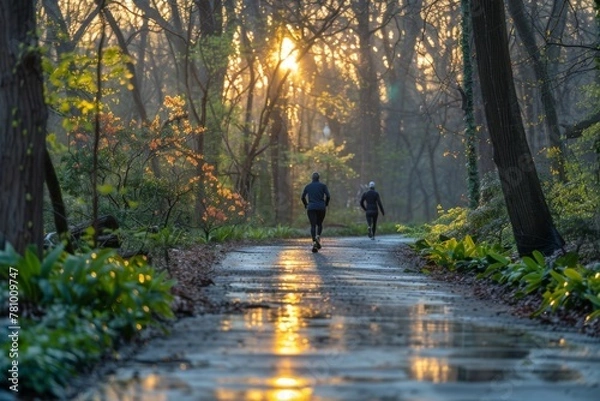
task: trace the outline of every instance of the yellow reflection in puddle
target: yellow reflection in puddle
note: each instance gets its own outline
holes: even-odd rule
[[[218,388],[215,393],[215,398],[220,401],[307,401],[311,399],[313,390],[309,380],[296,375],[294,371],[295,359],[287,356],[294,357],[306,353],[311,347],[309,339],[304,335],[302,330],[306,325],[305,316],[309,316],[312,312],[299,306],[303,295],[307,290],[320,287],[321,281],[315,266],[301,262],[305,252],[292,250],[282,253],[276,265],[283,266],[284,270],[277,278],[277,284],[275,288],[285,293],[276,293],[277,297],[273,301],[282,305],[276,309],[272,308],[257,308],[244,315],[245,328],[258,331],[273,330],[272,345],[271,349],[274,356],[275,371],[272,377],[266,378],[252,376],[243,381],[248,387],[240,389],[239,385],[244,383],[237,383],[237,389],[229,388]],[[224,321],[221,327],[230,331],[231,324]],[[300,266],[303,270],[301,276],[293,271]]]
[[[444,359],[428,357],[426,358],[416,358],[412,359],[410,365],[411,373],[411,377],[419,381],[430,381],[436,383],[441,383],[448,382],[450,378],[451,370],[448,364]]]
[[[410,328],[411,330],[410,337],[419,343],[410,346],[416,349],[433,348],[449,341],[453,334],[451,326],[448,320],[439,320],[431,321],[431,313],[440,313],[439,308],[433,308],[429,305],[417,304],[411,312],[411,323]],[[410,368],[411,377],[420,381],[430,381],[436,383],[448,382],[452,373],[448,362],[445,358],[423,357],[418,356],[410,360]],[[446,313],[446,310],[440,311]]]
[[[297,305],[288,304],[278,311],[277,318],[275,322],[275,329],[273,345],[275,354],[280,355],[298,355],[310,348],[309,340],[301,335],[300,329],[305,325],[301,317],[301,310]]]
[[[310,400],[313,392],[309,386],[303,387],[296,385],[295,386],[283,387],[278,387],[266,389],[253,388],[241,391],[239,391],[228,389],[219,389],[216,393],[216,398],[220,401],[275,401],[306,401]]]

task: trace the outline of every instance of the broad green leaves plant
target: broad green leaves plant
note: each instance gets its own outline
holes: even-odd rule
[[[474,270],[478,271],[490,265],[491,254],[495,255],[499,255],[500,250],[484,243],[478,244],[469,236],[461,240],[454,238],[443,239],[438,242],[429,241],[424,239],[419,241],[415,244],[416,249],[420,250],[421,254],[425,256],[435,264],[446,267],[451,270]]]
[[[590,320],[600,317],[600,271],[580,265],[576,254],[568,253],[549,263],[540,252],[534,251],[531,256],[524,257],[520,260],[514,261],[507,255],[496,248],[483,244],[477,245],[469,235],[460,241],[455,238],[443,239],[437,242],[423,239],[416,242],[414,248],[433,263],[451,270],[476,271],[479,278],[489,278],[497,282],[519,288],[522,295],[540,293],[543,301],[534,315],[538,315],[547,311],[555,312],[561,308],[575,307],[590,311],[586,320]]]
[[[9,281],[11,272],[18,278],[20,326],[28,328],[21,331],[19,339],[19,368],[22,375],[21,388],[41,394],[52,394],[60,397],[63,386],[82,368],[98,360],[122,341],[131,339],[142,329],[152,326],[164,328],[164,320],[173,318],[171,288],[174,283],[163,273],[159,273],[141,257],[124,260],[112,249],[93,251],[78,255],[64,253],[61,245],[50,251],[42,261],[31,249],[21,256],[9,245],[0,254],[0,281]],[[0,369],[6,369],[9,363],[7,350],[10,346],[7,335],[2,335]],[[1,288],[10,288],[6,283]],[[2,298],[8,295],[3,291]]]

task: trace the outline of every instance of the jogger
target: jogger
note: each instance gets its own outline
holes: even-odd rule
[[[372,180],[369,184],[369,190],[363,193],[361,197],[360,204],[361,208],[366,212],[366,218],[368,226],[368,236],[373,240],[375,239],[375,235],[377,226],[378,215],[378,211],[381,210],[382,215],[385,215],[379,193],[375,189],[375,184]]]
[[[317,252],[321,247],[320,239],[323,229],[323,223],[326,213],[326,209],[330,200],[330,195],[327,186],[319,181],[320,177],[318,172],[314,172],[312,175],[312,182],[305,186],[302,194],[301,199],[307,211],[307,215],[310,223],[310,230],[313,246],[312,251]]]

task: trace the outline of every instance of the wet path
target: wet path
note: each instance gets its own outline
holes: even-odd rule
[[[156,340],[97,388],[80,397],[78,401],[246,400],[250,401],[353,400],[359,401],[374,400],[428,401],[439,400],[529,400],[600,400],[600,342],[575,335],[542,332],[539,327],[512,319],[499,308],[491,310],[450,291],[447,287],[399,266],[392,252],[402,238],[390,235],[373,241],[363,238],[326,239],[321,253],[311,254],[306,241],[291,241],[281,246],[253,246],[231,252],[221,264],[216,286],[209,288],[213,296],[242,301],[246,306],[241,313],[198,316],[178,321],[170,337]]]

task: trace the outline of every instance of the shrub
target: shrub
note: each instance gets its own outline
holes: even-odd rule
[[[206,241],[208,241],[212,232],[221,227],[237,223],[243,222],[249,205],[239,194],[227,188],[214,174],[214,166],[207,164],[203,164],[203,181],[204,195],[199,201],[200,211],[201,215],[200,222],[200,228],[204,232]]]
[[[21,256],[9,245],[0,253],[1,281],[11,281],[19,295],[19,325],[28,328],[19,333],[19,367],[22,389],[40,394],[48,393],[59,397],[70,377],[96,361],[124,340],[131,340],[143,329],[150,326],[165,328],[161,320],[173,318],[170,290],[174,283],[162,273],[157,273],[141,256],[126,261],[110,248],[79,255],[69,255],[63,252],[62,246],[55,248],[41,261],[30,248]],[[8,369],[9,364],[7,335],[2,335],[0,369]],[[4,290],[1,303],[5,305],[9,294]],[[2,288],[9,289],[7,282]]]
[[[514,242],[499,180],[496,175],[486,175],[481,182],[481,196],[478,208],[472,209],[461,207],[456,207],[445,210],[439,205],[437,209],[438,217],[431,223],[423,226],[425,232],[420,236],[436,242],[440,236],[448,238],[462,238],[468,235],[479,241],[499,244],[503,247],[514,247]]]
[[[576,253],[568,253],[548,263],[541,252],[535,251],[531,255],[515,261],[508,256],[508,252],[497,246],[490,246],[484,243],[476,244],[469,235],[460,241],[455,238],[443,238],[437,241],[422,239],[416,242],[413,246],[419,253],[435,264],[452,270],[471,271],[477,273],[478,278],[489,278],[499,283],[515,287],[523,294],[540,294],[542,302],[539,308],[534,314],[535,316],[547,311],[555,312],[560,308],[575,308],[587,313],[586,320],[592,320],[600,317],[600,272],[595,269],[586,267],[580,264]]]
[[[452,271],[457,270],[470,270],[481,271],[490,265],[492,259],[502,257],[499,252],[504,252],[496,246],[491,246],[485,243],[476,244],[472,238],[468,235],[463,239],[458,241],[455,237],[449,238],[441,237],[439,241],[434,241],[423,239],[416,242],[414,246],[418,251],[428,259],[437,265],[445,267]]]

